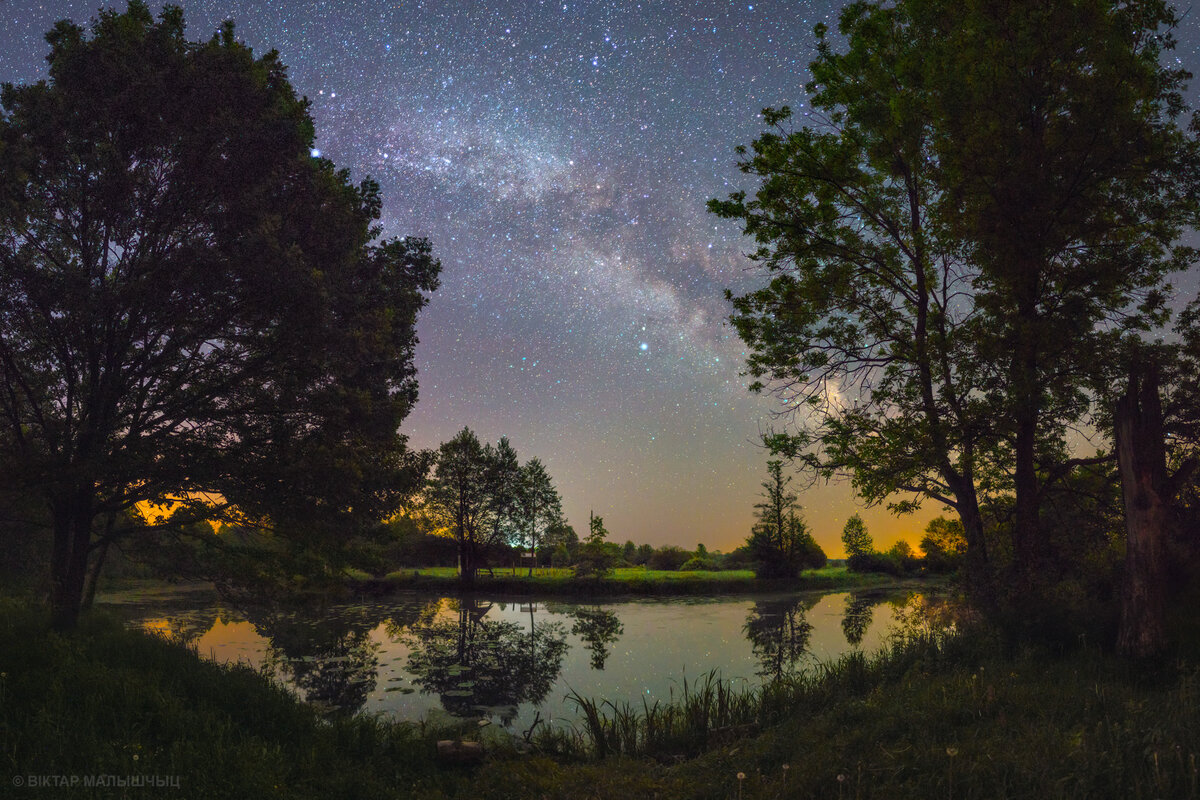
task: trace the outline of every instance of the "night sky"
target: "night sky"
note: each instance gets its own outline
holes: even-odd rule
[[[739,292],[760,283],[743,254],[752,248],[735,225],[705,212],[706,199],[755,185],[736,170],[733,148],[757,137],[763,106],[802,106],[817,22],[836,26],[837,0],[810,2],[366,2],[196,0],[183,4],[191,39],[207,38],[226,17],[256,52],[278,48],[297,92],[311,99],[321,155],[383,186],[385,235],[426,235],[443,264],[442,284],[419,323],[420,402],[402,428],[418,447],[435,447],[466,425],[490,441],[507,434],[522,460],[539,456],[554,477],[575,530],[585,533],[589,508],[603,516],[613,540],[731,549],[747,536],[766,461],[758,436],[771,422],[772,400],[750,395],[740,374],[744,349],[726,321],[725,287]],[[87,19],[96,12],[97,0],[46,2],[0,0],[0,81],[26,82],[44,77],[45,33],[58,18]],[[902,536],[914,544],[936,505],[899,520],[881,508],[861,509],[845,483],[806,489],[800,498],[817,539],[831,556],[841,556],[840,527],[859,510],[882,550]],[[1198,22],[1189,15],[1180,30],[1178,56],[1198,73]]]

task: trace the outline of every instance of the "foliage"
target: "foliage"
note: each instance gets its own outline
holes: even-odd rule
[[[747,541],[747,545],[756,562],[756,576],[763,578],[795,578],[803,568],[824,565],[825,556],[813,538],[804,520],[800,517],[797,496],[787,488],[793,477],[783,475],[783,461],[771,460],[768,464],[769,479],[763,483],[763,502],[756,504],[757,520]]]
[[[589,520],[589,534],[586,540],[587,544],[594,544],[604,542],[607,538],[609,533],[605,527],[602,519],[599,515],[591,514]]]
[[[434,461],[434,469],[424,492],[425,513],[454,539],[458,546],[461,580],[465,586],[473,585],[477,571],[487,565],[489,557],[506,547],[515,530],[528,532],[529,517],[523,516],[521,497],[523,482],[530,476],[521,469],[515,452],[505,437],[495,445],[483,445],[469,428],[465,428],[454,437],[440,446]],[[553,487],[539,486],[540,499],[525,506],[526,510],[535,509],[540,516],[551,512],[555,506],[550,501]],[[547,524],[542,517],[537,524],[549,532],[557,522],[557,514],[554,523]]]
[[[1081,461],[1066,457],[1065,431],[1099,406],[1105,415],[1129,366],[1118,343],[1122,336],[1146,333],[1168,321],[1168,274],[1191,267],[1197,251],[1180,243],[1181,233],[1196,224],[1200,154],[1194,119],[1188,130],[1183,89],[1190,75],[1169,57],[1180,15],[1165,2],[1093,2],[1080,0],[1030,8],[979,3],[912,4],[913,24],[935,35],[940,45],[930,62],[937,84],[929,103],[941,184],[953,188],[943,196],[939,216],[981,269],[973,293],[989,324],[978,350],[1004,367],[986,389],[998,402],[995,425],[1012,444],[1013,565],[1020,582],[1054,582],[1042,565],[1058,533],[1041,516],[1055,484]]]
[[[860,515],[856,514],[848,519],[843,529],[842,539],[845,550],[849,558],[866,555],[873,551],[873,542]]]
[[[731,299],[734,325],[751,350],[747,363],[754,391],[772,391],[795,427],[768,437],[772,448],[822,476],[848,475],[862,497],[907,512],[927,497],[956,510],[963,523],[970,583],[982,598],[993,595],[997,571],[990,563],[981,507],[1014,496],[1013,519],[1005,528],[1010,566],[1030,599],[1054,578],[1043,564],[1059,531],[1043,518],[1044,504],[1075,466],[1110,456],[1073,458],[1065,436],[1070,428],[1102,418],[1123,368],[1121,337],[1145,332],[1167,321],[1165,276],[1190,265],[1195,253],[1178,238],[1197,218],[1200,145],[1182,123],[1184,73],[1168,57],[1179,15],[1163,2],[1064,1],[1033,10],[1021,4],[905,0],[895,3],[856,2],[843,9],[836,41],[821,24],[807,92],[814,108],[796,128],[789,108],[763,110],[768,131],[740,153],[740,169],[757,179],[757,191],[710,202],[712,212],[739,221],[759,245],[752,258],[764,268],[767,285]]]
[[[581,545],[579,554],[574,566],[574,576],[579,579],[598,580],[609,576],[621,561],[621,547],[615,543],[590,540]]]
[[[227,23],[208,43],[187,42],[181,10],[168,6],[156,22],[144,1],[131,0],[127,12],[100,11],[90,30],[63,20],[48,34],[50,79],[31,85],[4,85],[0,98],[0,482],[44,503],[56,542],[50,566],[57,625],[72,626],[83,599],[85,576],[98,565],[104,542],[129,532],[110,523],[141,502],[180,502],[182,511],[168,517],[169,528],[224,514],[275,525],[276,535],[333,552],[347,516],[375,520],[387,516],[419,485],[426,466],[397,431],[418,396],[413,361],[416,316],[437,284],[439,267],[424,239],[375,241],[381,201],[376,183],[350,184],[348,172],[310,155],[314,131],[306,100],[296,97],[275,51],[256,59]]]
[[[679,570],[683,564],[690,560],[691,556],[687,551],[677,545],[665,545],[653,551],[646,563],[647,568],[655,570]]]
[[[924,535],[920,542],[920,547],[923,553],[923,562],[926,569],[935,572],[947,572],[955,570],[966,552],[966,543],[960,520],[954,520],[938,516],[929,522]]]
[[[534,458],[522,466],[516,493],[515,511],[521,540],[529,546],[531,552],[535,552],[562,520],[561,500],[546,469],[539,459]]]

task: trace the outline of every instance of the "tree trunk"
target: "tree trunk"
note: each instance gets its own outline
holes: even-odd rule
[[[87,571],[93,516],[92,498],[89,490],[80,489],[71,493],[67,499],[59,499],[51,504],[53,517],[54,539],[51,570],[51,602],[52,624],[56,630],[69,630],[76,627],[82,605]]]
[[[974,485],[970,480],[964,479],[961,491],[954,492],[967,546],[966,559],[966,573],[969,590],[974,599],[984,607],[988,607],[995,601],[986,543],[983,531],[983,522]]]
[[[106,524],[105,537],[98,548],[96,556],[89,570],[82,605],[82,610],[88,610],[92,608],[100,576],[111,541],[111,537],[114,524],[114,517],[110,515]]]
[[[465,590],[471,590],[474,586],[474,582],[476,567],[472,543],[468,540],[464,540],[460,552],[460,586]]]
[[[1115,436],[1124,505],[1127,537],[1117,648],[1122,655],[1146,658],[1161,653],[1167,643],[1164,622],[1165,598],[1165,543],[1170,523],[1170,513],[1161,408],[1156,370],[1152,367],[1141,369],[1136,365],[1132,368],[1126,393],[1117,403],[1115,417]]]
[[[1013,533],[1013,551],[1018,593],[1027,596],[1033,589],[1039,568],[1040,540],[1040,511],[1038,478],[1036,468],[1037,425],[1040,412],[1040,397],[1042,389],[1039,383],[1038,368],[1039,343],[1037,339],[1038,315],[1036,302],[1038,267],[1026,265],[1019,292],[1015,349],[1011,376],[1012,390],[1015,396],[1014,420],[1015,424],[1015,521]]]

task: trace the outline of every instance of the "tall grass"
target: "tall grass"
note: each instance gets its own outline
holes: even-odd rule
[[[693,681],[683,680],[678,696],[673,692],[667,702],[642,700],[641,706],[586,697],[573,689],[566,698],[578,708],[582,722],[568,731],[547,732],[539,744],[548,751],[575,757],[647,756],[669,761],[695,756],[714,746],[723,746],[752,735],[769,726],[865,693],[917,663],[929,664],[948,661],[954,637],[944,632],[918,631],[893,639],[889,646],[869,657],[860,652],[850,653],[835,662],[819,664],[815,670],[793,674],[758,686],[736,686],[714,670]]]
[[[189,646],[123,628],[116,620],[93,616],[68,636],[50,632],[46,615],[0,601],[0,778],[5,788],[31,776],[178,776],[177,795],[191,797],[332,797],[391,798],[443,780],[432,763],[434,731],[366,716],[326,719],[270,679],[246,665],[220,665],[200,659]],[[74,796],[94,796],[79,788]],[[52,788],[37,796],[56,796]]]

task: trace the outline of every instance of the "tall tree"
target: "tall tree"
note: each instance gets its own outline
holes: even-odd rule
[[[484,477],[488,499],[488,523],[477,543],[477,558],[480,566],[487,566],[490,554],[520,537],[522,522],[520,515],[520,498],[523,476],[518,457],[507,437],[502,437],[495,446],[489,444],[485,448],[487,467]]]
[[[377,184],[350,185],[348,173],[310,155],[314,130],[306,101],[296,97],[275,52],[257,58],[234,38],[231,22],[208,43],[186,41],[182,11],[168,5],[157,22],[142,0],[131,0],[127,12],[101,11],[90,30],[64,20],[49,33],[49,81],[2,88],[0,123],[0,469],[8,485],[42,499],[53,522],[52,601],[56,625],[70,627],[77,617],[89,562],[118,531],[98,524],[142,503],[178,501],[194,508],[191,520],[235,509],[242,519],[295,521],[277,531],[313,532],[349,512],[379,519],[420,482],[425,464],[409,452],[397,428],[416,400],[414,324],[440,269],[425,241],[409,239],[376,242],[380,202]]]
[[[796,577],[808,558],[815,556],[808,527],[800,515],[796,494],[789,489],[793,476],[783,474],[783,461],[771,459],[768,463],[768,480],[763,482],[762,502],[755,504],[757,520],[747,541],[749,549],[757,564],[756,573],[761,577],[775,578]]]
[[[426,513],[454,539],[458,547],[460,579],[465,587],[473,587],[478,569],[487,567],[490,553],[510,540],[515,532],[520,530],[519,501],[521,470],[516,453],[506,438],[501,438],[496,446],[482,444],[475,433],[465,428],[440,446],[434,459],[433,472],[426,484],[424,495]]]
[[[549,474],[539,459],[533,458],[522,467],[516,502],[517,519],[522,538],[535,556],[539,546],[543,544],[547,535],[562,518],[561,500]],[[533,575],[533,566],[531,562],[529,575]]]
[[[842,539],[847,556],[851,558],[870,554],[873,550],[873,541],[860,515],[854,514],[847,520],[842,533]]]
[[[988,573],[979,494],[1015,493],[1014,549],[1017,573],[1027,581],[1039,563],[1040,505],[1053,485],[1090,457],[1070,458],[1065,433],[1097,409],[1089,387],[1112,385],[1107,369],[1118,336],[1164,322],[1163,277],[1189,263],[1192,252],[1176,245],[1180,230],[1196,216],[1198,151],[1195,139],[1179,126],[1185,72],[1164,66],[1177,16],[1163,1],[1077,0],[1048,4],[904,0],[894,3],[857,2],[839,18],[845,52],[836,54],[820,26],[810,94],[814,126],[788,130],[789,109],[763,113],[772,130],[756,141],[741,169],[762,179],[753,200],[740,193],[709,205],[717,214],[742,220],[771,279],[767,287],[732,299],[734,325],[752,350],[748,363],[756,391],[769,387],[810,419],[798,432],[777,435],[771,444],[823,474],[849,473],[858,492],[873,503],[910,489],[915,495],[892,505],[903,512],[927,497],[957,510],[964,526],[969,569],[978,584]]]
[[[934,212],[944,191],[937,181],[928,116],[923,61],[928,35],[912,26],[901,3],[890,9],[856,2],[840,18],[846,53],[836,53],[824,26],[817,26],[818,49],[807,91],[813,109],[796,128],[789,108],[763,110],[768,130],[747,149],[739,146],[740,170],[760,180],[753,198],[736,191],[725,201],[711,200],[710,211],[741,222],[760,247],[751,255],[770,279],[766,286],[731,299],[735,329],[750,349],[747,365],[753,391],[774,393],[795,426],[768,438],[769,447],[822,477],[849,476],[856,491],[870,503],[888,501],[896,511],[911,511],[927,498],[957,510],[972,546],[973,572],[980,580],[987,561],[978,491],[979,471],[996,445],[987,405],[975,390],[989,366],[973,350],[980,323],[969,293],[978,271],[956,240],[947,237]]]
[[[989,320],[986,352],[1005,366],[987,390],[1001,402],[996,419],[1013,453],[1012,486],[1015,493],[1014,550],[1019,576],[1026,580],[1037,571],[1049,532],[1039,527],[1040,509],[1052,480],[1067,473],[1075,460],[1065,458],[1064,431],[1094,408],[1087,387],[1097,367],[1118,367],[1101,385],[1121,384],[1126,374],[1113,360],[1117,338],[1131,331],[1145,331],[1166,321],[1167,274],[1191,265],[1196,250],[1178,245],[1181,231],[1197,222],[1200,152],[1195,136],[1181,125],[1186,108],[1182,91],[1189,74],[1166,57],[1175,44],[1170,32],[1181,19],[1166,1],[1066,0],[1054,3],[917,0],[909,4],[915,26],[934,34],[938,43],[925,62],[936,90],[929,95],[939,182],[952,189],[940,197],[940,218],[980,268],[974,298]],[[1111,393],[1097,399],[1107,407]]]

